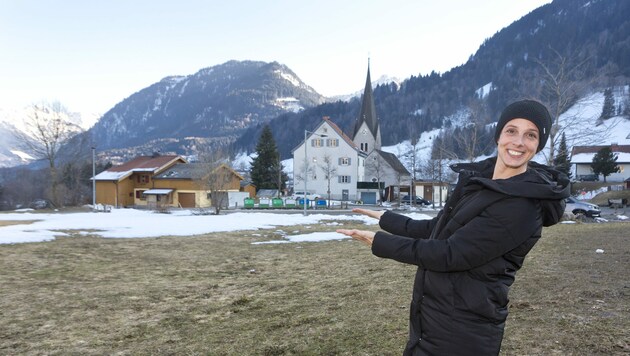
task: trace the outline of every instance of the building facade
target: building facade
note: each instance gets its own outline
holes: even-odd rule
[[[293,150],[293,171],[294,190],[305,191],[309,193],[316,193],[327,199],[347,201],[355,201],[360,199],[357,190],[357,181],[363,180],[366,154],[358,149],[354,142],[346,135],[326,116],[318,127],[311,132],[305,132],[306,140]]]
[[[318,194],[328,199],[347,201],[359,201],[369,204],[376,204],[385,200],[393,201],[396,197],[385,192],[397,192],[401,189],[390,189],[403,185],[409,187],[411,175],[395,155],[381,150],[381,135],[380,126],[375,107],[371,82],[369,64],[360,114],[356,120],[351,138],[344,133],[327,116],[313,132],[305,132],[305,141],[293,151],[294,162],[293,166],[294,190],[298,191],[306,190],[310,193]]]

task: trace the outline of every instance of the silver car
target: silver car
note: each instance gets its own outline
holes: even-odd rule
[[[580,214],[585,215],[589,217],[601,217],[601,210],[597,205],[580,201],[573,197],[569,197],[565,199],[566,205],[565,212],[570,212],[576,215]]]

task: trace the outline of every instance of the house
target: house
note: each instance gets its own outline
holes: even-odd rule
[[[214,167],[204,163],[187,163],[173,165],[153,178],[153,188],[138,194],[146,199],[138,201],[138,205],[146,205],[150,207],[163,206],[189,208],[204,208],[214,206],[225,208],[231,205],[230,200],[230,193],[240,192],[240,183],[244,178],[231,168],[224,164]]]
[[[212,169],[203,163],[189,163],[180,156],[170,155],[166,156],[155,155],[151,156],[140,156],[119,166],[112,167],[94,176],[96,192],[96,203],[118,207],[148,207],[152,208],[165,207],[210,207],[217,203],[222,207],[231,206],[230,194],[240,192],[240,183],[243,177],[224,164]]]
[[[187,161],[180,156],[174,155],[159,155],[155,154],[151,156],[140,156],[121,165],[112,167],[94,176],[96,201],[97,204],[109,205],[117,207],[124,207],[133,206],[143,199],[141,192],[153,188],[153,177],[178,163],[186,163]]]
[[[381,150],[381,135],[379,121],[376,113],[371,82],[369,63],[360,114],[356,121],[351,138],[344,133],[327,117],[313,132],[305,131],[305,141],[293,150],[294,164],[294,189],[318,194],[326,198],[345,201],[361,201],[368,204],[375,204],[384,199],[392,201],[396,198],[394,192],[398,192],[400,186],[410,187],[411,175],[395,155]]]
[[[357,193],[357,181],[362,181],[363,179],[366,154],[358,149],[354,142],[336,125],[327,116],[313,132],[305,131],[305,141],[293,150],[294,168],[294,190],[303,190],[309,193],[317,193],[323,197],[343,201],[360,199]]]
[[[571,161],[573,178],[577,180],[587,179],[594,174],[593,173],[591,166],[593,158],[598,151],[607,146],[573,146],[571,154]],[[613,144],[609,146],[614,154],[617,158],[617,164],[619,168],[619,172],[606,177],[606,180],[610,182],[622,182],[630,178],[630,145],[621,145]],[[603,181],[603,177],[595,177]]]
[[[423,180],[419,181],[413,181],[414,191],[414,195],[417,196],[422,197],[427,200],[431,201],[437,206],[442,207],[445,203],[448,196],[449,188],[450,184],[446,182],[442,182],[435,180]]]

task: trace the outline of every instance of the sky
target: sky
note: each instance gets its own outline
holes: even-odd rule
[[[234,60],[276,61],[288,66],[306,83],[325,96],[350,94],[363,88],[369,58],[373,80],[385,75],[403,80],[413,75],[425,75],[433,71],[442,73],[466,62],[485,40],[531,11],[552,1],[548,0],[458,0],[440,1],[430,0],[336,1],[182,0],[177,2],[162,0],[120,0],[98,1],[72,0],[47,1],[35,0],[0,0],[0,109],[4,111],[46,101],[59,101],[71,111],[89,114],[102,114],[132,94],[170,75],[191,75],[202,69]]]

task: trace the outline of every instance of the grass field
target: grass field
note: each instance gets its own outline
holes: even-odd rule
[[[48,242],[0,246],[0,354],[5,355],[103,355],[183,354],[188,355],[400,355],[406,340],[408,308],[415,267],[373,257],[366,246],[350,240],[324,242],[252,245],[252,242],[281,239],[277,230],[259,230],[197,236],[136,239],[106,239],[81,235]],[[618,355],[630,353],[630,222],[599,224],[561,224],[544,230],[544,237],[530,254],[511,291],[511,304],[502,355]],[[333,231],[337,226],[296,226],[285,230],[290,234],[320,229]]]

